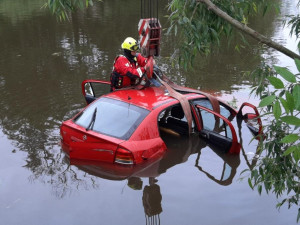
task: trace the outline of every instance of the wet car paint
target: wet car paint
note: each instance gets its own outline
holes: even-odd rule
[[[92,93],[94,99],[97,99],[92,82],[108,87],[109,82],[87,80],[82,83],[82,91],[89,105],[73,118],[63,123],[61,127],[61,132],[63,145],[71,158],[83,159],[101,161],[113,163],[136,164],[144,163],[147,160],[158,155],[162,155],[167,149],[166,145],[161,138],[162,126],[158,124],[160,113],[170,107],[174,107],[179,104],[179,101],[169,96],[167,90],[161,87],[154,87],[119,90],[103,95],[96,101],[86,97]],[[145,117],[141,123],[135,125],[135,129],[130,137],[125,140],[89,130],[76,124],[76,119],[88,109],[92,105],[104,98],[111,99],[131,105],[149,110],[149,114]],[[228,112],[226,117],[211,110],[207,105],[201,106],[199,100],[207,101],[206,97],[200,94],[194,93],[188,93],[184,95],[190,102],[194,124],[194,132],[205,138],[222,146],[225,152],[232,154],[239,154],[240,148],[235,130],[230,120],[234,118],[238,112],[228,105],[220,101],[219,102],[223,109]],[[207,130],[204,126],[204,121],[208,119],[203,117],[201,110],[208,114],[214,115],[211,121],[215,124],[215,128],[211,130]],[[88,95],[86,89],[86,84],[90,84],[90,90]],[[229,127],[230,135],[228,136],[228,132],[226,127]],[[103,94],[102,90],[97,92]],[[124,119],[120,114],[120,119]]]

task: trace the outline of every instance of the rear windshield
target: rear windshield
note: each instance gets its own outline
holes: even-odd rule
[[[106,98],[102,98],[93,103],[88,107],[80,114],[75,118],[74,122],[79,125],[87,129],[103,134],[125,140],[129,139],[130,137],[142,121],[149,113],[149,111],[131,104],[112,99]]]

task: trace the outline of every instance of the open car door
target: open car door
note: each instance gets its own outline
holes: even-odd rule
[[[257,140],[260,140],[260,138],[264,138],[263,135],[262,123],[259,112],[255,106],[249,103],[246,102],[242,104],[237,114],[237,121],[239,129],[240,129],[243,121],[247,124],[246,125]]]
[[[110,92],[111,87],[111,83],[109,81],[93,80],[84,80],[82,83],[81,88],[82,86],[82,92],[86,100],[87,104],[89,104],[101,96]]]
[[[236,112],[232,111],[229,107],[227,107],[221,103],[220,106],[220,114],[212,110],[212,107],[208,99],[203,99],[201,100],[197,100],[193,102],[194,107],[197,113],[198,118],[199,122],[198,124],[199,128],[200,136],[208,141],[208,143],[217,147],[224,152],[228,153],[239,154],[240,150],[240,145],[237,138],[236,132],[233,125],[232,126],[231,120],[236,116]]]

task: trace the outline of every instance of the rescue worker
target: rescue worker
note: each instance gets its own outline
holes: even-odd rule
[[[142,77],[145,72],[145,66],[147,62],[147,58],[145,58],[140,54],[136,53],[139,48],[136,40],[130,37],[127,37],[122,44],[121,47],[124,51],[124,55],[117,56],[114,62],[113,71],[111,75],[111,91],[121,88],[130,86],[136,84],[141,77]]]

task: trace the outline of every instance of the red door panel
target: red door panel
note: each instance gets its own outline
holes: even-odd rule
[[[95,80],[84,80],[82,83],[82,92],[87,102],[87,104],[89,104],[96,99],[105,94],[108,94],[110,91],[111,87],[110,85],[111,83],[107,81]]]
[[[238,126],[241,126],[242,121],[244,121],[249,129],[256,138],[256,139],[260,139],[261,136],[263,136],[262,123],[259,112],[255,106],[249,103],[246,102],[242,104],[238,112],[237,116]]]

